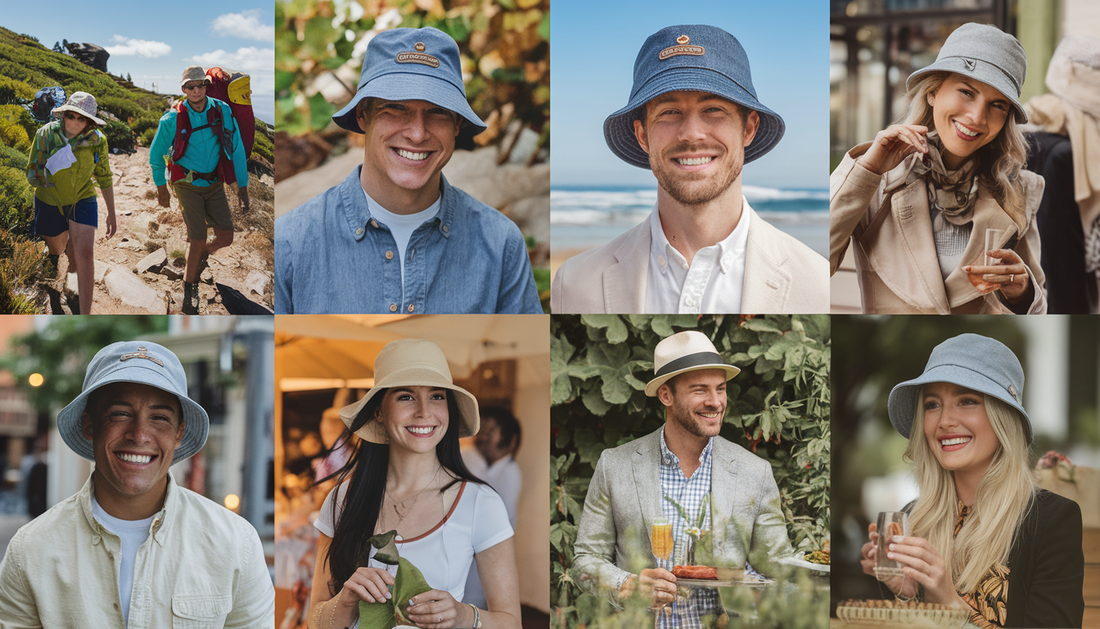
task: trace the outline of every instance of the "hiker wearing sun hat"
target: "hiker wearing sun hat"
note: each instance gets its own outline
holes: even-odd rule
[[[665,408],[665,424],[652,434],[601,452],[579,521],[574,564],[580,586],[594,593],[611,591],[616,598],[625,597],[638,588],[658,606],[671,605],[670,615],[657,615],[657,627],[698,626],[699,619],[708,614],[725,615],[717,589],[693,588],[688,597],[678,597],[672,566],[692,563],[686,551],[687,528],[694,527],[711,532],[716,567],[744,569],[746,562],[762,574],[776,574],[778,561],[792,554],[770,464],[719,435],[727,405],[726,383],[741,371],[726,362],[709,337],[698,331],[682,331],[659,341],[654,351],[654,376],[645,387],[646,396],[656,397]],[[654,562],[649,537],[656,520],[664,520],[671,528],[674,548],[667,558]],[[630,569],[641,559],[648,566],[636,575]]]
[[[783,118],[760,102],[752,82],[747,54],[737,38],[721,29],[703,24],[667,27],[646,39],[635,61],[633,85],[627,104],[604,121],[604,138],[613,153],[631,165],[652,170],[659,183],[657,200],[648,220],[603,246],[572,257],[559,267],[552,285],[551,309],[555,313],[765,313],[827,312],[830,305],[826,261],[803,243],[766,223],[749,205],[742,193],[741,167],[769,152],[784,135]]]
[[[852,242],[864,313],[958,314],[1037,314],[1046,313],[1045,276],[1040,264],[1040,236],[1034,224],[1044,185],[1042,178],[1024,169],[1027,143],[1019,127],[1028,119],[1018,100],[1028,64],[1023,46],[1011,35],[989,25],[967,23],[950,33],[933,63],[912,73],[907,80],[909,108],[902,122],[879,132],[873,141],[851,148],[830,178],[830,258],[832,273],[836,272]]]
[[[274,592],[257,532],[247,521],[209,499],[177,485],[168,468],[198,453],[206,440],[209,424],[207,412],[189,396],[185,370],[174,353],[149,341],[116,342],[100,350],[88,365],[81,394],[57,414],[57,428],[63,440],[76,453],[96,464],[82,489],[18,530],[7,549],[0,573],[0,624],[33,627],[166,627],[201,618],[204,626],[274,627]]]
[[[431,590],[415,596],[408,607],[398,610],[409,620],[399,624],[446,629],[485,626],[519,626],[520,608],[515,561],[507,510],[498,493],[468,472],[459,450],[459,438],[474,435],[480,430],[477,398],[454,382],[443,349],[428,340],[400,339],[386,343],[374,361],[374,385],[362,399],[339,410],[341,418],[358,440],[354,457],[335,474],[337,485],[327,496],[314,523],[319,532],[316,584],[311,594],[309,617],[317,629],[357,626],[361,603],[386,603],[392,587],[396,601],[403,572],[360,551],[374,535],[396,530],[401,561],[417,567]],[[461,603],[475,556],[489,604],[487,610]]]
[[[332,119],[339,127],[365,136],[364,160],[343,182],[276,220],[276,313],[542,313],[524,238],[515,224],[504,215],[449,184],[441,171],[451,158],[459,133],[476,134],[487,128],[467,103],[458,46],[450,36],[434,28],[399,28],[378,32],[368,45],[356,94]]]
[[[1024,371],[1014,353],[999,340],[968,332],[945,340],[933,348],[922,374],[895,386],[888,397],[890,423],[909,441],[904,457],[912,462],[920,496],[902,510],[909,513],[909,532],[889,539],[890,557],[904,567],[904,578],[882,577],[883,584],[899,597],[908,598],[921,594],[923,601],[968,611],[968,624],[1001,627],[1081,627],[1084,607],[1081,591],[1084,577],[1081,510],[1077,503],[1037,487],[1028,449],[1035,436],[1024,402]],[[874,575],[880,531],[871,523],[860,557],[864,573]]]
[[[107,209],[106,224],[106,238],[111,238],[116,230],[113,191],[113,176],[110,168],[107,138],[98,128],[107,124],[98,114],[96,98],[90,94],[78,91],[72,94],[64,104],[51,110],[55,119],[39,128],[31,145],[26,172],[29,184],[35,189],[35,233],[45,238],[48,251],[47,275],[52,278],[57,274],[60,252],[67,251],[69,273],[76,272],[80,314],[90,314],[93,302],[94,264],[94,241],[98,220],[98,206],[95,186],[100,188]]]

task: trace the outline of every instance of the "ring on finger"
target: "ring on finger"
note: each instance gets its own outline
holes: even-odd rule
[[[1014,274],[1010,274],[1010,283],[1014,283]]]

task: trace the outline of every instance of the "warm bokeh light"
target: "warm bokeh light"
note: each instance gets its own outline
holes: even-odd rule
[[[240,498],[234,494],[230,494],[225,497],[224,502],[225,507],[231,510],[235,511],[239,508],[240,504]]]
[[[44,382],[44,377],[38,373],[34,373],[29,376],[28,380],[29,384],[33,387],[37,387],[41,386]]]

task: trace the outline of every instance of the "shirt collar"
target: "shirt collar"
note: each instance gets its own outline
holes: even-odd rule
[[[660,433],[660,444],[661,464],[668,466],[679,466],[679,458],[668,449],[665,439],[665,429],[663,426]],[[705,465],[710,459],[712,454],[714,438],[712,437],[708,439],[707,445],[703,449],[699,457],[699,462]]]
[[[748,206],[747,200],[742,195],[742,209],[741,216],[734,230],[724,240],[704,249],[717,248],[717,257],[722,273],[729,273],[733,268],[736,260],[745,256],[751,212],[747,212]],[[667,274],[669,264],[676,264],[686,271],[689,267],[685,257],[670,244],[663,230],[659,215],[658,204],[654,204],[650,219],[651,243],[651,256],[658,261],[658,269],[661,274]]]
[[[172,521],[172,514],[176,513],[180,505],[180,491],[175,483],[171,473],[168,473],[165,501],[161,510],[154,515],[154,519],[150,532],[152,537],[159,545],[163,546],[164,535],[167,531]],[[107,532],[94,518],[92,507],[92,499],[94,492],[94,482],[91,474],[88,479],[77,495],[78,500],[89,526],[96,533],[97,538]]]
[[[367,201],[367,197],[360,181],[361,165],[353,169],[346,179],[334,190],[339,196],[351,236],[357,241],[362,241],[369,229],[382,229],[382,224],[372,218]],[[455,214],[458,195],[449,183],[445,176],[441,175],[440,207],[437,215],[432,220],[438,220],[436,228],[444,238],[449,238],[452,229],[454,229],[453,220]]]

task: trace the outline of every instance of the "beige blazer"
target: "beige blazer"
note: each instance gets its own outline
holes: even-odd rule
[[[961,267],[984,259],[984,231],[989,228],[1005,229],[1006,237],[999,247],[1012,246],[1027,267],[1034,289],[1034,298],[1027,310],[1028,315],[1046,313],[1045,277],[1040,266],[1040,239],[1034,223],[1044,185],[1043,178],[1029,171],[1021,171],[1026,201],[1027,224],[1022,235],[1018,226],[1000,206],[987,188],[981,185],[975,206],[972,236],[957,268],[944,280],[941,273],[933,239],[933,231],[925,185],[920,180],[905,185],[906,164],[883,175],[877,175],[855,162],[870,146],[870,142],[852,148],[830,177],[830,256],[831,274],[836,272],[850,243],[854,252],[864,314],[900,313],[923,314],[1013,314],[996,292],[983,295],[972,285]]]
[[[745,272],[740,313],[751,314],[828,313],[830,304],[827,265],[825,259],[800,241],[767,223],[744,200],[743,209],[751,215],[747,238]],[[651,243],[649,219],[603,246],[572,257],[559,267],[552,283],[551,312],[557,314],[623,314],[644,313]]]

